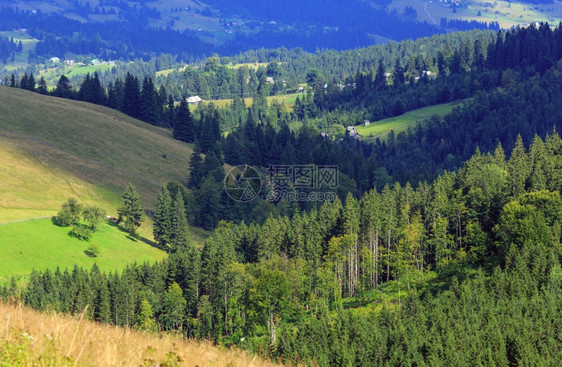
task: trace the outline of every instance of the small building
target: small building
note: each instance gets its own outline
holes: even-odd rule
[[[355,126],[348,126],[347,129],[348,132],[350,137],[356,139],[360,139],[361,137],[358,133]]]
[[[92,59],[90,62],[91,65],[100,65],[100,61],[96,59]]]
[[[188,98],[187,97],[186,102],[190,105],[198,104],[204,100],[199,97],[199,96],[192,96]]]
[[[108,65],[113,66],[115,65],[115,61],[110,61],[109,60]]]
[[[298,88],[298,93],[303,94],[304,94],[305,91],[304,86],[303,88],[302,86]]]
[[[320,135],[324,138],[328,138],[329,136],[330,135],[325,132],[321,132]]]
[[[365,119],[363,123],[364,123],[364,126],[369,126],[370,125],[370,121],[366,119]]]
[[[68,60],[68,59],[64,61],[65,64],[71,66],[73,66],[75,62],[74,60]]]
[[[60,62],[60,58],[56,57],[53,57],[48,60],[54,63],[56,63]]]
[[[272,77],[266,77],[266,81],[271,84],[274,84],[275,82],[274,78]]]

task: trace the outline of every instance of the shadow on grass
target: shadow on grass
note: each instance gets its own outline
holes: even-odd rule
[[[117,229],[126,234],[126,238],[127,238],[135,242],[141,241],[142,242],[152,247],[165,251],[165,249],[161,247],[155,242],[143,237],[136,238],[130,235],[128,231],[123,227],[114,221],[108,220],[106,223],[111,226]]]

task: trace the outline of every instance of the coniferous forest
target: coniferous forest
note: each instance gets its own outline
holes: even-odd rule
[[[95,321],[143,329],[156,324],[163,330],[179,330],[188,337],[208,338],[225,345],[236,344],[281,361],[326,365],[456,365],[460,364],[549,365],[560,358],[561,260],[562,186],[562,140],[555,131],[543,139],[535,137],[527,150],[518,136],[512,151],[506,154],[499,144],[492,154],[475,153],[458,172],[445,173],[415,188],[397,183],[368,191],[359,200],[350,194],[342,201],[327,202],[308,212],[296,212],[290,217],[269,217],[263,225],[221,222],[200,251],[186,240],[174,241],[181,231],[163,226],[164,241],[172,245],[169,259],[153,265],[133,264],[120,273],[107,273],[79,268],[32,273],[21,296],[26,304],[38,310],[80,313],[87,307],[87,316]],[[398,298],[381,304],[379,309],[361,309],[378,290],[397,286]],[[186,218],[181,204],[168,204],[171,224]],[[15,281],[0,290],[4,297],[12,296],[17,289]],[[165,186],[159,195],[163,203],[172,201]],[[172,202],[182,200],[180,190]]]
[[[155,207],[143,212],[142,199],[130,183],[114,221],[134,239],[145,215],[151,219],[154,246],[168,253],[163,261],[128,264],[124,270],[101,271],[97,265],[90,268],[35,270],[27,277],[0,282],[0,301],[18,301],[40,311],[83,315],[90,320],[152,333],[176,333],[186,338],[210,340],[220,346],[236,346],[282,364],[319,366],[556,366],[562,364],[562,28],[544,23],[505,30],[478,23],[480,30],[443,34],[428,23],[393,31],[392,38],[403,41],[341,51],[279,47],[287,44],[271,36],[269,48],[258,48],[267,28],[251,36],[238,34],[231,45],[218,50],[187,32],[143,28],[148,40],[141,48],[139,39],[126,31],[121,40],[106,35],[127,26],[108,21],[101,46],[94,38],[80,42],[95,27],[85,23],[70,43],[64,25],[45,25],[59,16],[39,13],[34,18],[37,29],[47,29],[35,52],[46,55],[54,48],[117,48],[116,54],[138,59],[103,72],[61,77],[50,87],[42,74],[31,72],[6,74],[5,85],[46,95],[105,106],[156,127],[174,143],[194,148],[184,160],[190,171],[185,180],[164,182],[156,194]],[[230,168],[250,166],[265,178],[274,167],[338,167],[333,200],[271,200],[272,183],[250,200],[235,200],[223,186]],[[401,19],[396,14],[376,24],[351,15],[361,11],[376,17],[382,13],[366,2],[352,1],[348,8],[341,6],[345,21],[317,9],[317,0],[302,6],[298,17],[333,26],[355,25],[366,32],[376,32]],[[356,136],[354,128],[421,108],[458,102],[450,112],[417,120],[401,131],[375,136]],[[242,11],[249,2],[248,14],[283,19],[287,7],[299,7],[298,1],[271,8],[269,2],[208,1],[230,15]],[[355,44],[343,29],[333,48],[361,47],[369,43],[358,36]],[[7,59],[20,47],[13,40],[1,38],[0,56]],[[0,8],[11,15],[14,26],[24,24],[30,13]],[[100,208],[90,207],[92,233],[106,213]],[[196,244],[190,235],[190,226],[206,233],[204,243]],[[146,26],[149,10],[128,9]],[[295,94],[291,108],[273,98]],[[75,201],[70,200],[62,207],[70,222]],[[193,107],[187,98],[197,95],[206,100]],[[179,67],[176,59],[200,62]],[[298,189],[293,181],[286,189],[294,194]],[[323,192],[330,191],[324,186],[305,190]],[[425,38],[409,40],[414,33]]]

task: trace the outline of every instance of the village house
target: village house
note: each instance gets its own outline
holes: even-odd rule
[[[188,98],[187,97],[186,101],[189,105],[193,105],[203,101],[199,96],[192,96]]]

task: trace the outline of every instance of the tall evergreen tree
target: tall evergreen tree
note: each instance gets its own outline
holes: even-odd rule
[[[154,216],[153,232],[154,238],[160,247],[165,248],[169,244],[171,235],[171,207],[172,203],[170,195],[166,185],[162,185],[161,189],[158,195]]]
[[[203,165],[203,161],[199,144],[196,142],[193,152],[190,158],[190,174],[188,182],[188,188],[198,188],[204,176]]]
[[[136,231],[143,221],[143,209],[139,194],[138,194],[136,189],[130,182],[122,196],[122,203],[118,210],[119,217],[118,222],[123,222],[125,228],[132,237],[139,237]]]
[[[170,241],[169,239],[170,246],[173,251],[188,247],[189,240],[188,231],[188,226],[186,217],[184,197],[179,189],[172,202],[171,209],[171,220]]]
[[[138,79],[130,73],[127,73],[124,85],[123,98],[123,105],[122,103],[123,112],[135,118],[140,118],[140,89]]]
[[[175,111],[175,116],[173,128],[173,132],[174,138],[187,142],[193,142],[195,139],[195,128],[193,118],[189,109],[187,102],[184,97]]]
[[[161,125],[161,105],[159,102],[159,98],[155,90],[154,85],[152,78],[145,77],[143,83],[142,91],[140,98],[140,119],[153,125]]]

